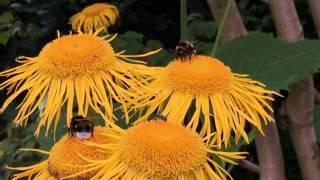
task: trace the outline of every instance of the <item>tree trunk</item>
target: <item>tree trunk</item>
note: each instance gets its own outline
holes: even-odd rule
[[[291,87],[288,98],[284,104],[288,119],[290,133],[296,152],[302,175],[305,180],[320,180],[319,155],[316,143],[316,136],[313,124],[314,94],[314,87],[311,75],[307,80],[297,83]],[[269,3],[276,27],[279,38],[291,42],[295,42],[303,39],[303,29],[299,20],[298,17],[293,0],[269,0]]]
[[[316,28],[318,37],[320,37],[320,1],[318,0],[308,0],[309,5],[313,19],[314,24]]]
[[[258,134],[256,136],[256,145],[258,154],[260,169],[259,168],[260,176],[260,180],[280,180],[285,179],[284,166],[281,146],[280,141],[277,130],[276,125],[272,123],[265,127],[266,136],[264,137]],[[233,39],[247,34],[247,30],[246,30],[240,15],[237,7],[235,3],[233,3],[228,17],[226,22],[222,39],[222,43],[229,41]],[[227,1],[223,0],[207,0],[209,6],[214,17],[219,24],[221,20],[227,3]]]
[[[238,10],[237,5],[233,2],[231,7],[230,12],[225,23],[225,26],[224,31],[221,38],[221,43],[224,43],[231,40],[236,38],[247,34],[246,28],[245,28]],[[226,8],[227,2],[227,0],[207,0],[207,2],[209,6],[213,16],[220,25],[220,23],[223,15]]]
[[[269,0],[269,4],[273,18],[276,28],[278,37],[283,40],[290,42],[295,42],[303,39],[303,29],[299,20],[295,7],[293,0]]]
[[[276,123],[269,123],[268,125],[263,128],[266,136],[262,136],[258,131],[255,136],[255,140],[258,157],[260,169],[260,180],[284,180],[285,178],[284,164],[281,146],[277,127]]]
[[[320,168],[319,149],[316,140],[316,135],[313,123],[314,97],[313,80],[311,76],[306,80],[298,83],[292,86],[287,100],[285,103],[285,109],[289,119],[289,129],[292,140],[295,148],[303,178],[305,180],[320,180]]]

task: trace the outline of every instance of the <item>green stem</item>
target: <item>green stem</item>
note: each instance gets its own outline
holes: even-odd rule
[[[187,0],[180,0],[180,40],[187,40],[188,36],[187,18]]]
[[[211,54],[214,56],[215,56],[220,40],[223,32],[225,23],[230,11],[233,0],[228,0],[223,16],[219,25],[218,31],[214,44],[213,49]]]

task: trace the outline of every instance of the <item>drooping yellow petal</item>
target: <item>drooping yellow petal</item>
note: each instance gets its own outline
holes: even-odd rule
[[[105,32],[110,26],[115,25],[116,21],[119,16],[119,13],[117,7],[113,5],[106,3],[96,3],[86,7],[80,12],[74,15],[70,18],[70,24],[72,25],[72,29],[75,31],[82,30],[82,31],[87,33],[95,31],[102,28],[103,28]]]
[[[50,174],[47,168],[48,166],[48,160],[44,160],[46,161],[42,161],[42,162],[35,165],[24,167],[7,167],[7,169],[18,171],[22,171],[22,172],[14,174],[12,180],[17,180],[25,178],[37,180],[45,180],[43,179],[50,180],[55,180],[56,178],[50,175]]]
[[[66,118],[69,126],[73,113],[86,117],[90,108],[102,116],[107,125],[114,118],[113,109],[115,100],[123,105],[127,122],[129,118],[126,105],[126,99],[135,97],[137,95],[127,90],[130,88],[137,90],[151,79],[151,74],[158,68],[152,68],[145,66],[143,62],[135,60],[135,63],[128,62],[128,58],[135,55],[127,55],[116,53],[106,37],[115,38],[115,36],[98,37],[96,33],[88,34],[79,33],[61,36],[45,45],[37,57],[19,57],[20,66],[1,72],[0,76],[10,77],[0,85],[0,89],[7,88],[11,94],[6,100],[0,109],[0,113],[4,111],[12,101],[22,94],[26,93],[24,99],[17,108],[18,112],[14,122],[18,125],[25,126],[30,115],[35,112],[40,104],[43,108],[38,127],[34,135],[40,134],[41,127],[46,126],[46,135],[52,124],[57,125],[64,105],[66,109]],[[158,50],[138,55],[137,56],[142,57],[158,52]],[[75,108],[78,112],[72,112]]]
[[[237,141],[242,137],[248,142],[248,137],[244,129],[247,121],[256,127],[263,134],[261,122],[267,123],[273,121],[272,117],[267,112],[272,110],[270,103],[274,100],[272,95],[280,95],[272,91],[265,89],[265,85],[257,81],[251,79],[246,75],[237,74],[232,72],[230,68],[217,59],[208,56],[200,55],[193,55],[187,58],[175,59],[164,68],[154,73],[155,80],[149,83],[148,88],[142,88],[134,93],[139,94],[138,98],[131,99],[129,103],[132,111],[146,107],[145,113],[137,123],[148,119],[148,117],[154,113],[160,113],[166,116],[172,123],[183,124],[195,130],[200,130],[200,135],[208,135],[216,131],[218,144],[229,144],[231,135],[234,134]],[[187,114],[193,117],[187,118]]]

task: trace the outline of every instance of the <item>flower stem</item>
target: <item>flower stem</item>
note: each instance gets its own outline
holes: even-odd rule
[[[220,40],[221,37],[223,32],[225,23],[230,11],[233,0],[228,0],[223,16],[219,25],[218,31],[214,44],[213,49],[211,55],[213,55],[213,57],[216,53]]]
[[[188,36],[187,18],[187,0],[180,0],[180,40],[187,40]]]

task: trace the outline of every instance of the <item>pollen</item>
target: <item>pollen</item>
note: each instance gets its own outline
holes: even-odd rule
[[[166,123],[159,120],[153,122],[141,124],[129,129],[127,134],[123,138],[120,143],[120,149],[119,151],[121,160],[132,170],[138,172],[143,172],[153,177],[174,177],[186,173],[191,172],[201,167],[202,164],[206,163],[206,157],[207,153],[206,148],[200,137],[195,133],[177,125]]]
[[[167,78],[167,85],[175,91],[197,95],[197,94],[208,95],[219,92],[223,91],[229,88],[232,80],[232,76],[231,69],[220,61],[214,58],[208,56],[200,55],[194,55],[190,57],[190,60],[186,59],[182,60],[178,59],[174,59],[166,68],[165,74],[165,78]]]

